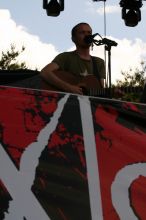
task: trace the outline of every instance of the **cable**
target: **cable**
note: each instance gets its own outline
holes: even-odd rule
[[[104,1],[104,35],[106,38],[106,1]]]

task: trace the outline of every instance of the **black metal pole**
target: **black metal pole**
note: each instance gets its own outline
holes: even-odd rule
[[[112,92],[111,88],[112,84],[111,86],[111,45],[106,45],[105,48],[106,51],[108,51],[108,69],[109,83],[109,97],[112,98],[112,95],[111,90]]]

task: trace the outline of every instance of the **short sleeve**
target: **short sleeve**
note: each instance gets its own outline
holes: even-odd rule
[[[63,53],[61,53],[56,56],[52,61],[53,62],[57,64],[60,68],[60,69],[64,70],[65,69],[65,65],[67,60],[67,53],[65,52]]]

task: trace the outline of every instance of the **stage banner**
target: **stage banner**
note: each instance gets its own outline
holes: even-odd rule
[[[84,96],[79,96],[66,93],[61,93],[17,88],[13,88],[1,86],[0,89],[0,196],[0,220],[107,220],[146,220],[146,214],[145,207],[146,201],[146,105],[107,99]]]

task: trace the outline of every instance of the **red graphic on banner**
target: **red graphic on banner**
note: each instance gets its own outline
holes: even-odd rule
[[[99,172],[100,184],[99,188],[101,193],[103,220],[115,219],[114,220],[124,219],[124,215],[133,215],[136,219],[146,219],[145,204],[145,198],[146,192],[145,188],[146,180],[143,167],[140,173],[139,168],[146,163],[146,153],[145,149],[146,143],[146,115],[145,106],[126,102],[121,102],[112,100],[93,98],[89,98],[92,111],[96,145]],[[81,219],[88,220],[92,219],[91,215],[88,185],[87,162],[85,155],[85,150],[80,108],[77,96],[71,95],[65,105],[58,122],[56,129],[52,133],[46,145],[39,158],[39,163],[36,169],[35,176],[35,180],[32,186],[32,192],[48,215],[50,219],[59,220],[72,220]],[[58,107],[58,103],[64,96],[63,94],[32,90],[1,87],[0,92],[1,111],[0,112],[0,142],[5,151],[13,162],[19,172],[21,158],[26,149],[31,143],[35,143],[41,130],[49,123],[55,112]],[[2,180],[0,183],[0,219],[5,220],[5,213],[9,211],[10,201],[13,201],[13,197],[9,193]],[[125,200],[128,201],[127,210],[121,214],[120,209]],[[137,166],[137,173],[130,176],[133,171],[132,168]],[[127,180],[126,175],[132,178],[131,182],[126,183]],[[119,196],[122,190],[126,197]],[[124,177],[124,181],[118,182]],[[115,199],[117,194],[119,199]],[[128,173],[129,168],[132,172]],[[121,188],[117,187],[121,184]]]
[[[63,112],[55,132],[52,133],[50,140],[48,140],[48,144],[39,159],[39,165],[37,168],[35,181],[32,187],[32,190],[42,206],[48,214],[50,218],[61,220],[65,219],[69,220],[81,218],[86,219],[91,219],[90,209],[88,189],[87,176],[85,157],[79,109],[78,105],[76,105],[72,108],[72,112],[75,117],[74,123],[68,121],[68,116],[70,109],[65,108]],[[11,158],[18,169],[22,154],[29,144],[35,142],[38,135],[42,128],[49,123],[54,113],[58,106],[58,102],[63,96],[56,93],[51,93],[22,89],[2,88],[0,92],[0,97],[2,105],[0,113],[0,132],[2,145]],[[10,198],[2,186],[1,194],[1,198],[7,197],[5,206],[1,205],[2,209],[1,214],[3,220],[4,218],[4,213],[3,212],[8,210]],[[78,125],[76,122],[77,119]]]
[[[127,165],[137,164],[141,162],[146,164],[146,148],[145,150],[146,142],[145,117],[144,116],[145,112],[144,112],[135,105],[131,103],[127,103],[121,104],[121,108],[117,109],[113,102],[112,106],[105,103],[102,106],[101,104],[96,108],[95,117],[95,121],[96,125],[100,128],[96,133],[97,153],[99,168],[100,182],[101,192],[103,211],[104,220],[115,219],[123,219],[118,216],[116,211],[113,207],[111,196],[111,186],[117,174],[121,169]],[[139,174],[139,178],[132,184],[129,190],[129,208],[133,210],[134,214],[140,219],[146,219],[146,212],[144,207],[145,201],[146,189],[145,187],[146,179]],[[119,202],[121,198],[121,207],[123,202],[122,197],[119,196]],[[131,114],[125,113],[127,109]]]

